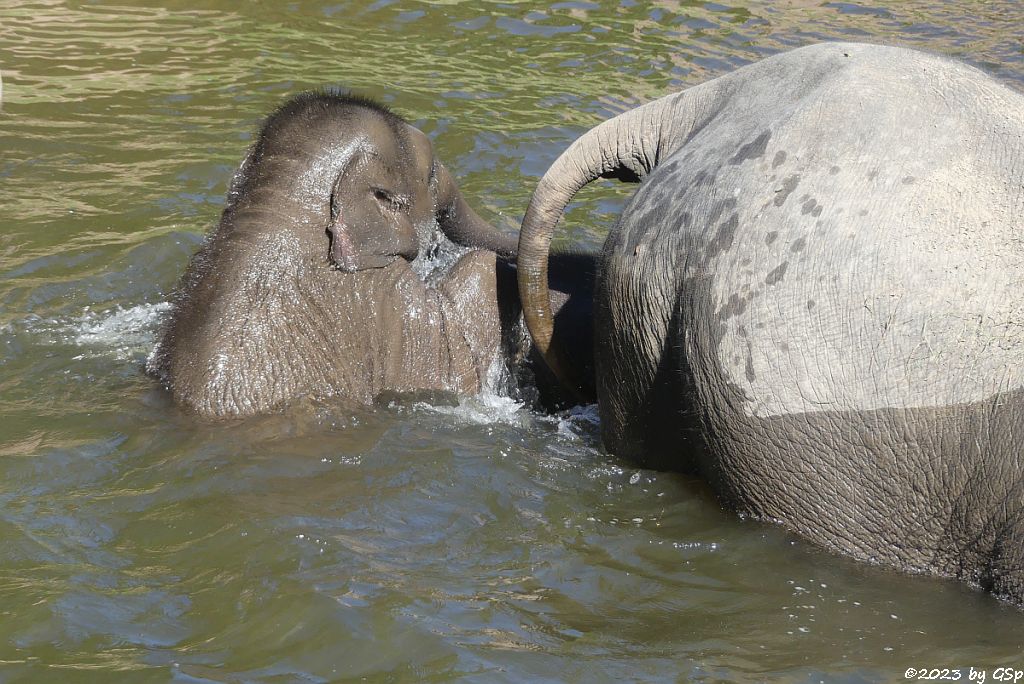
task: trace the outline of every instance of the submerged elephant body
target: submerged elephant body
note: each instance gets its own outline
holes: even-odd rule
[[[782,523],[810,540],[860,559],[965,579],[1021,602],[1024,596],[1024,343],[1024,97],[969,66],[909,50],[839,43],[812,46],[776,56],[607,121],[575,142],[541,181],[524,223],[519,267],[528,280],[565,203],[580,186],[600,175],[644,179],[603,247],[595,294],[597,388],[604,441],[611,450],[650,465],[698,472],[710,480],[725,503],[742,512]],[[529,321],[533,285],[520,282]],[[557,368],[560,353],[548,351]]]
[[[479,391],[492,364],[512,360],[510,343],[519,311],[512,268],[505,260],[515,253],[515,241],[483,222],[463,200],[446,169],[434,158],[428,138],[379,104],[347,96],[313,93],[296,97],[268,118],[232,183],[220,223],[188,266],[148,369],[164,381],[180,404],[206,417],[245,416],[278,409],[301,397],[369,404],[382,393],[434,391],[465,395]],[[577,277],[580,292],[587,298],[591,284]]]
[[[369,404],[383,391],[403,392],[434,390],[466,395],[479,391],[489,366],[496,357],[501,333],[497,309],[460,306],[459,298],[471,295],[483,297],[494,291],[495,255],[480,251],[468,254],[438,287],[427,287],[407,265],[396,263],[364,273],[340,274],[320,262],[268,264],[282,253],[282,246],[269,239],[248,262],[260,270],[240,275],[236,283],[222,278],[216,283],[232,292],[219,300],[218,312],[199,309],[202,320],[195,320],[195,311],[173,317],[171,330],[149,363],[169,384],[179,402],[201,414],[211,416],[244,416],[280,409],[299,397],[322,399],[334,397],[357,404]]]

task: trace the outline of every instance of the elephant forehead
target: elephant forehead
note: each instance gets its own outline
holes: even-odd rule
[[[974,401],[1024,385],[1019,359],[1024,351],[1024,230],[1024,193],[1011,191],[1014,159],[1021,160],[1019,127],[1008,126],[1003,135],[943,136],[913,126],[887,131],[855,123],[821,125],[822,115],[812,107],[774,119],[764,114],[722,115],[672,155],[643,183],[621,219],[616,254],[638,272],[665,273],[662,297],[678,297],[677,331],[687,356],[700,357],[697,381],[737,394],[749,415],[768,416],[812,411],[943,406]],[[945,126],[957,118],[947,110]]]
[[[434,174],[434,157],[431,143],[428,137],[418,129],[405,123],[405,130],[407,134],[408,146],[408,155],[413,166],[410,172],[412,179],[426,187],[432,182]]]
[[[295,182],[294,198],[298,201],[310,204],[322,203],[338,175],[348,164],[357,152],[371,152],[374,147],[369,137],[363,133],[352,138],[328,140],[323,141],[323,146],[308,158],[307,163],[297,167],[298,172]]]

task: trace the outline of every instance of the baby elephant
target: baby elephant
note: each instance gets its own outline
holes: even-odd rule
[[[383,106],[363,98],[329,93],[308,93],[292,99],[267,119],[231,184],[221,221],[189,265],[178,288],[171,314],[146,368],[163,381],[179,403],[205,416],[239,416],[271,411],[298,397],[335,397],[366,405],[383,392],[440,391],[464,394],[477,392],[519,315],[513,270],[504,260],[515,255],[515,239],[493,229],[466,204],[445,167],[434,156],[429,138]]]

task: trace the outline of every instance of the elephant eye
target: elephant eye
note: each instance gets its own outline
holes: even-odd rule
[[[392,211],[400,211],[405,208],[407,203],[402,197],[398,196],[393,193],[382,188],[373,188],[374,197],[384,206]]]

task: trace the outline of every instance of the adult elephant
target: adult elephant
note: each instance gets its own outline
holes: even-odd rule
[[[521,359],[529,371],[529,351],[517,344],[518,300],[511,258],[516,251],[515,239],[492,228],[467,205],[446,168],[435,158],[428,138],[388,109],[372,101],[342,94],[308,93],[292,99],[267,119],[232,182],[220,223],[190,263],[174,297],[174,306],[146,368],[163,380],[179,403],[207,417],[242,416],[275,410],[300,397],[335,398],[368,405],[383,393],[434,391],[469,394],[479,391],[493,363]],[[565,315],[582,320],[574,329],[586,331],[590,316],[586,255],[564,255],[560,291],[554,299]],[[577,356],[581,364],[589,363],[589,353]],[[541,398],[558,399],[550,390]]]
[[[603,439],[610,450],[653,467],[693,471],[706,476],[728,507],[785,525],[811,541],[860,559],[964,580],[1020,602],[1024,596],[1024,97],[972,67],[908,49],[833,42],[792,50],[617,116],[583,135],[549,168],[532,197],[520,237],[520,290],[530,330],[552,367],[572,384],[571,356],[550,343],[552,324],[546,301],[545,257],[554,226],[574,193],[597,176],[643,181],[602,248],[594,297],[597,388]]]

